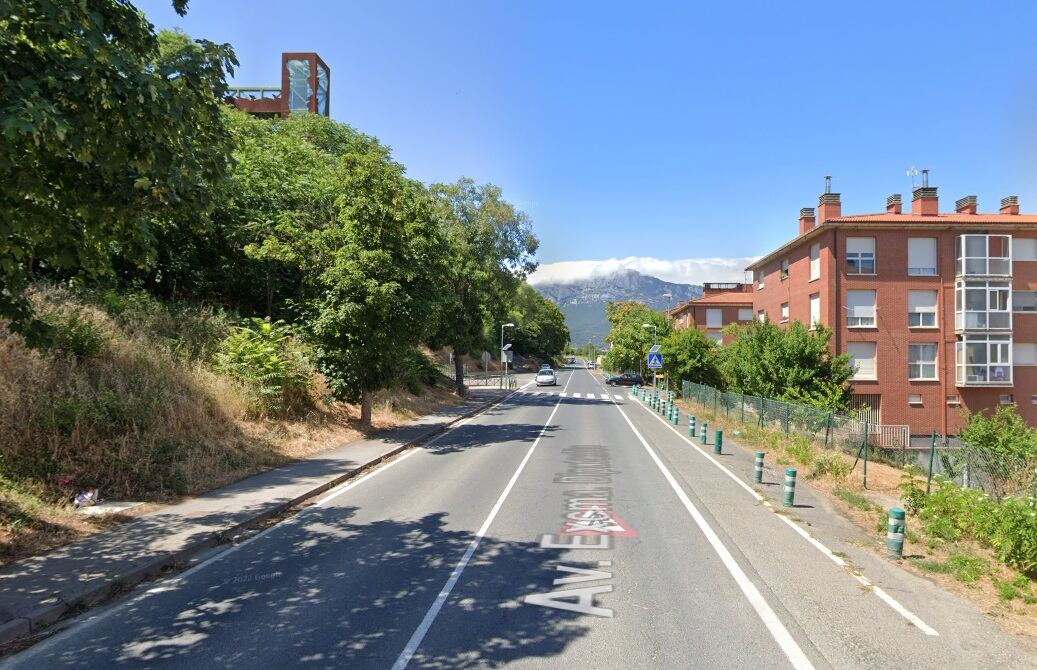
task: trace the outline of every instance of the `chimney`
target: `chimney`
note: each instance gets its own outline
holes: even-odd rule
[[[938,199],[936,187],[929,187],[928,182],[928,169],[922,170],[923,182],[923,186],[913,189],[912,214],[927,216],[934,216],[938,214]]]
[[[825,176],[826,186],[825,191],[819,198],[818,217],[817,219],[819,223],[824,223],[827,221],[841,216],[841,208],[840,193],[831,193],[831,176]]]
[[[1001,199],[1001,207],[1000,212],[1001,214],[1018,215],[1019,211],[1018,196],[1007,196]]]
[[[803,208],[800,210],[799,227],[799,234],[802,235],[815,227],[815,212],[814,208]]]
[[[955,211],[960,214],[977,214],[977,196],[973,195],[969,195],[957,200],[955,204]]]
[[[902,195],[898,193],[896,194],[892,194],[887,197],[887,203],[886,208],[887,214],[902,214]]]

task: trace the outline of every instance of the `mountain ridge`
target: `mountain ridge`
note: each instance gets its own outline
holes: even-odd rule
[[[702,286],[669,282],[631,269],[625,269],[606,275],[596,276],[581,280],[534,284],[533,288],[546,298],[558,305],[565,315],[573,347],[589,343],[603,347],[605,337],[609,331],[609,325],[605,315],[605,308],[610,301],[636,301],[656,310],[662,311],[681,302],[702,297]],[[663,297],[666,292],[672,294],[672,298]]]

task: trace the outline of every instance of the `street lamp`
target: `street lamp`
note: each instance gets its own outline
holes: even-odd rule
[[[501,336],[500,355],[503,368],[501,382],[501,388],[504,389],[504,379],[506,376],[507,365],[504,348],[504,329],[507,327],[513,327],[516,325],[510,322],[501,324]]]
[[[657,345],[657,326],[649,323],[645,323],[641,326],[644,328],[653,328],[653,345]],[[654,368],[652,369],[653,375],[653,387],[657,386],[656,385],[656,372]]]
[[[666,297],[667,299],[667,315],[669,315],[669,312],[671,308],[671,302],[673,297],[672,293],[668,292],[662,294],[662,297]]]

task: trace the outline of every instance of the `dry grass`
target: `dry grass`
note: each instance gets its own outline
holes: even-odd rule
[[[301,458],[361,437],[358,407],[315,400],[314,409],[302,418],[274,420],[248,419],[246,393],[231,380],[213,372],[207,362],[205,337],[188,344],[194,355],[185,355],[175,329],[191,327],[189,317],[156,319],[136,311],[119,314],[75,300],[67,292],[51,288],[40,290],[34,298],[39,310],[60,324],[74,318],[90,355],[28,349],[20,337],[0,326],[0,563],[50,548],[109,526],[114,520],[76,515],[65,502],[76,489],[99,488],[103,498],[164,502],[209,490],[297,458]],[[447,391],[438,387],[416,397],[404,391],[382,392],[376,397],[373,430],[386,429],[458,400]],[[217,338],[222,331],[219,322],[210,329]],[[213,324],[202,323],[194,329],[204,331]]]

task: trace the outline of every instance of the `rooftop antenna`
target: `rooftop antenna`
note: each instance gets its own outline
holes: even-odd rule
[[[906,170],[906,174],[911,178],[912,184],[912,191],[916,186],[915,182],[915,178],[919,172],[918,168],[914,166],[909,166]]]

